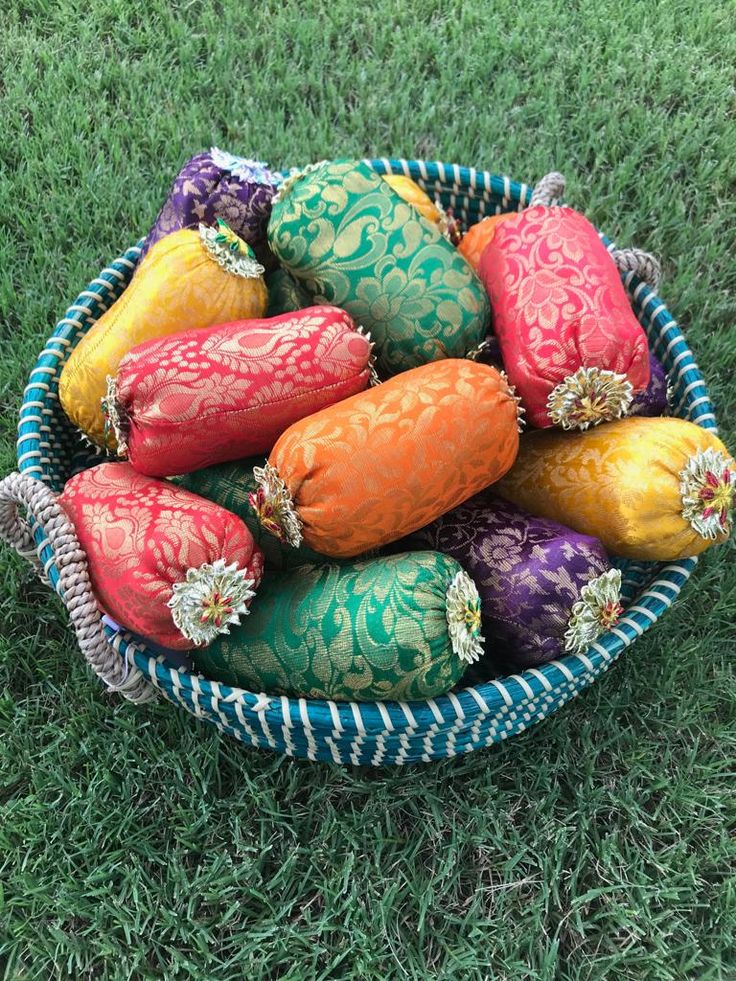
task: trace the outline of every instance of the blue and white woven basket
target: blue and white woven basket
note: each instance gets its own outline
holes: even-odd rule
[[[127,633],[104,624],[91,598],[85,557],[55,498],[69,476],[99,461],[82,442],[58,405],[58,381],[64,361],[75,344],[127,287],[140,254],[140,244],[129,249],[91,281],[71,305],[41,352],[24,393],[19,425],[18,471],[0,483],[0,534],[28,558],[66,603],[82,652],[105,683],[133,701],[144,701],[160,692],[165,698],[248,745],[309,759],[378,766],[431,760],[457,755],[507,739],[543,720],[591,684],[630,644],[653,625],[677,597],[697,563],[694,557],[670,564],[623,562],[625,612],[619,623],[582,654],[568,656],[540,667],[421,702],[349,703],[281,697],[229,687],[173,666]],[[368,161],[377,173],[407,174],[469,226],[488,214],[519,210],[531,203],[532,189],[525,184],[471,168],[436,162],[379,159]],[[676,323],[655,291],[632,271],[622,273],[622,280],[652,348],[669,373],[674,394],[673,413],[716,432],[716,422],[706,385]],[[616,247],[602,236],[612,254]]]

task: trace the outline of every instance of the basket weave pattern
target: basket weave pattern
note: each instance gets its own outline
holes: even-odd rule
[[[109,644],[123,663],[124,673],[137,670],[167,699],[246,744],[312,760],[322,759],[344,764],[393,765],[452,756],[500,741],[527,729],[564,705],[590,684],[673,603],[698,561],[691,557],[672,564],[622,562],[624,614],[618,625],[599,638],[585,654],[571,655],[543,666],[422,702],[345,703],[274,696],[232,688],[174,668],[124,631],[105,627]],[[58,378],[68,353],[100,315],[120,296],[131,278],[140,254],[140,243],[121,255],[83,290],[60,321],[33,368],[21,407],[18,446],[18,469],[58,493],[70,476],[100,460],[81,440],[61,410],[58,399]],[[476,169],[434,162],[378,159],[367,161],[377,173],[407,174],[469,226],[487,215],[518,210],[530,204],[532,188]],[[716,432],[716,421],[705,383],[678,327],[658,295],[633,272],[622,272],[622,280],[653,351],[667,369],[674,390],[673,413]],[[64,599],[55,553],[43,524],[28,517],[43,575]],[[611,253],[614,244],[600,236]]]

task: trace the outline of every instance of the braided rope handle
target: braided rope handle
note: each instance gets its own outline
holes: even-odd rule
[[[614,248],[611,252],[612,257],[618,269],[622,273],[633,272],[656,292],[661,279],[661,265],[657,258],[651,254],[636,248],[624,249]],[[558,172],[551,172],[541,178],[534,188],[531,197],[529,207],[537,205],[552,206],[564,193],[566,181],[563,175]]]
[[[122,660],[107,640],[96,601],[92,592],[86,558],[70,520],[59,504],[56,496],[44,483],[27,475],[15,472],[0,481],[0,537],[31,563],[41,577],[45,578],[31,528],[19,511],[20,506],[33,518],[44,531],[52,548],[59,575],[59,586],[82,654],[95,672],[109,689],[116,691],[132,702],[140,703],[155,698],[155,691],[138,668]]]

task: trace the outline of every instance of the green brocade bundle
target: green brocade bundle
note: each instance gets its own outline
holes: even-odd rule
[[[266,530],[249,503],[249,494],[257,492],[258,488],[253,472],[253,466],[263,466],[264,458],[254,458],[215,465],[184,475],[173,478],[174,482],[185,489],[219,505],[236,515],[245,523],[264,555],[266,568],[279,571],[296,568],[305,564],[335,563],[341,561],[323,556],[302,543],[298,548],[294,548]]]
[[[269,244],[284,268],[305,287],[315,303],[328,303],[346,310],[371,336],[376,345],[379,375],[392,375],[441,358],[462,358],[485,338],[490,319],[490,304],[483,285],[463,256],[444,238],[437,226],[427,220],[364,162],[336,161],[317,164],[286,180],[275,199],[268,228]]]
[[[436,552],[424,551],[341,565],[306,566],[287,572],[266,574],[260,585],[257,601],[241,625],[203,650],[193,652],[195,667],[208,678],[253,691],[338,700],[419,700],[437,696],[451,689],[483,650],[480,632],[480,601],[474,583],[455,560]]]

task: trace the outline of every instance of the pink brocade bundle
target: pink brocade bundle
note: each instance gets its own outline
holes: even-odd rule
[[[528,422],[537,427],[581,428],[626,414],[634,393],[646,388],[649,380],[649,354],[647,338],[630,306],[614,262],[590,222],[572,208],[535,206],[500,224],[481,258],[479,273],[491,300],[494,330],[510,382],[514,385],[526,410]]]
[[[318,306],[268,319],[242,321],[184,333],[139,345],[124,358],[106,401],[106,411],[118,441],[118,452],[126,453],[132,466],[141,473],[160,477],[192,472],[210,465],[269,452],[282,432],[296,421],[366,388],[371,378],[371,340],[359,332],[348,314],[332,306]]]

